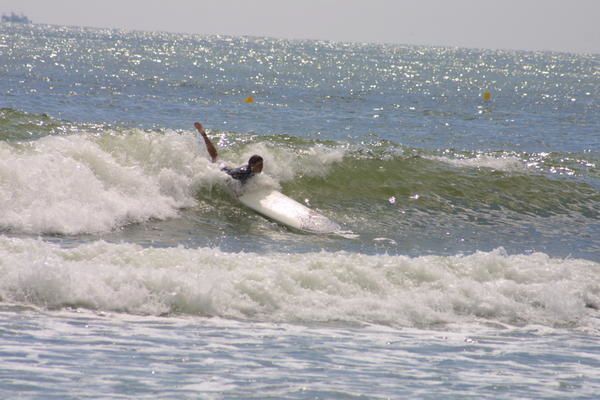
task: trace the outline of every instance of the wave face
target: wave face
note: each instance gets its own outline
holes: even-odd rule
[[[39,240],[1,237],[0,242],[0,298],[4,301],[51,308],[84,307],[96,310],[160,315],[181,314],[276,322],[379,324],[397,327],[407,326],[422,327],[476,322],[518,325],[535,324],[599,329],[596,311],[600,306],[600,265],[594,262],[574,259],[555,259],[541,253],[511,256],[501,249],[464,256],[428,256],[416,257],[354,254],[346,252],[322,252],[302,254],[270,253],[229,253],[210,248],[146,248],[132,244],[112,244],[100,241],[68,249]]]
[[[413,248],[414,255],[443,244],[444,252],[491,250],[501,245],[511,251],[541,251],[560,256],[575,255],[595,259],[600,253],[600,246],[594,238],[600,236],[600,200],[597,157],[591,153],[474,152],[450,150],[434,151],[409,147],[380,139],[358,144],[346,141],[326,141],[283,135],[248,135],[213,130],[212,135],[220,150],[223,161],[239,165],[257,152],[265,158],[265,173],[256,179],[258,185],[269,185],[322,212],[359,236],[353,245],[336,243],[336,249],[401,253]],[[5,135],[0,143],[0,229],[15,234],[104,235],[107,240],[140,224],[150,224],[152,230],[167,229],[158,238],[146,233],[147,240],[155,240],[166,245],[176,245],[183,229],[197,245],[220,244],[201,240],[215,234],[214,226],[226,236],[255,235],[259,247],[271,239],[264,231],[250,234],[252,224],[265,227],[270,223],[241,208],[228,189],[227,176],[209,162],[206,150],[191,130],[175,131],[167,129],[143,130],[103,125],[69,124],[45,116],[4,109]],[[320,245],[317,240],[301,239],[307,250]],[[258,250],[242,242],[237,250]],[[31,138],[27,134],[31,126],[38,127]],[[175,229],[178,239],[171,240]]]

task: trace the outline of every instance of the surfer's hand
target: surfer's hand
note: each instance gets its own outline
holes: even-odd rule
[[[203,136],[206,135],[205,131],[203,127],[199,122],[195,122],[194,125],[196,129],[197,129],[199,133],[203,135]]]

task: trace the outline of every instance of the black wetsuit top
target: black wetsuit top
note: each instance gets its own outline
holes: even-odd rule
[[[236,168],[232,168],[225,166],[220,169],[225,172],[229,175],[234,179],[241,181],[242,184],[246,182],[250,178],[255,175],[250,168],[248,164]]]

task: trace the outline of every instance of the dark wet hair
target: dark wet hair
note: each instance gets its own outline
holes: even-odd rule
[[[254,165],[258,163],[262,163],[263,162],[263,158],[261,156],[257,155],[252,155],[254,156],[251,156],[248,162],[248,163],[250,166]]]

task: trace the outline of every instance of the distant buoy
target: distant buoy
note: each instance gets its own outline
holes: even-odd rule
[[[487,91],[484,91],[483,96],[482,96],[484,101],[486,101],[486,102],[491,100],[491,94],[489,90],[485,90]]]
[[[250,96],[245,99],[245,103],[252,103],[254,102],[254,98],[251,96]]]

